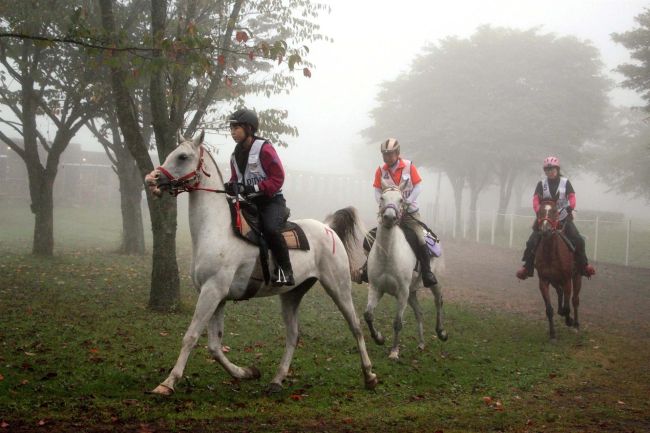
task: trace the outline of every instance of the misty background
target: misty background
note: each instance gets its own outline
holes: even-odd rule
[[[202,31],[210,32],[220,44],[215,54],[203,59],[168,45],[160,71],[143,55],[109,58],[104,49],[89,51],[65,44],[40,47],[67,50],[40,65],[49,68],[59,90],[47,95],[49,105],[33,112],[34,125],[21,124],[15,113],[26,90],[13,67],[25,39],[4,37],[1,42],[17,56],[2,65],[3,99],[0,108],[0,139],[8,144],[0,149],[0,177],[5,185],[1,206],[15,208],[21,222],[34,218],[34,253],[51,254],[53,245],[48,193],[53,182],[54,208],[98,207],[130,221],[144,221],[146,235],[161,236],[160,250],[174,250],[176,207],[169,197],[153,201],[143,193],[142,179],[175,145],[170,131],[183,130],[191,134],[206,127],[206,142],[228,178],[228,158],[234,147],[223,119],[239,105],[257,110],[261,118],[261,134],[274,142],[287,172],[285,195],[294,218],[322,218],[340,207],[355,205],[368,225],[374,224],[376,209],[372,184],[374,171],[381,162],[379,143],[392,135],[401,142],[402,156],[413,161],[423,177],[423,191],[418,200],[426,223],[444,237],[461,237],[521,248],[532,223],[531,199],[545,155],[559,156],[563,171],[577,191],[577,223],[592,249],[604,229],[627,245],[617,252],[619,262],[628,262],[630,240],[650,228],[647,180],[649,129],[642,85],[622,87],[631,74],[616,72],[628,64],[638,65],[624,36],[640,27],[635,18],[647,12],[647,1],[418,1],[390,2],[329,0],[309,10],[310,3],[291,9],[279,2],[270,10],[260,14],[258,2],[171,2],[164,31],[173,36],[175,23],[182,23],[187,3],[206,8],[199,31],[191,20],[177,28],[186,32],[188,47]],[[110,28],[99,20],[101,8],[114,8],[117,29],[129,23],[145,23],[131,30],[132,46],[147,40],[149,15],[157,5],[135,0],[128,2],[90,2],[82,14],[73,1],[60,11],[28,10],[19,2],[2,1],[2,29],[11,31],[14,22],[39,23],[54,19],[53,33],[85,38]],[[117,128],[117,114],[129,104],[113,105],[115,90],[106,79],[112,72],[124,73],[123,83],[135,103],[135,122],[128,134]],[[181,88],[170,83],[192,84],[199,95],[205,94],[207,117],[190,104],[180,114],[167,96]],[[76,95],[96,111],[81,114],[74,128],[57,123]],[[236,29],[220,28],[229,11],[216,8],[240,5],[244,8]],[[178,232],[187,235],[187,198],[181,194],[178,201]],[[175,258],[154,254],[154,275],[158,256],[161,270],[175,266]],[[65,79],[76,74],[87,81],[68,88]],[[143,235],[136,234],[138,246],[125,252],[144,252]],[[159,105],[178,115],[155,118]],[[149,96],[150,82],[169,86]],[[40,146],[25,164],[22,151]],[[210,80],[225,84],[211,94]],[[6,218],[2,229],[11,232],[14,228]],[[258,50],[225,56],[235,50]],[[188,63],[204,70],[182,69]],[[140,5],[138,15],[127,8]],[[281,36],[290,42],[283,50]]]

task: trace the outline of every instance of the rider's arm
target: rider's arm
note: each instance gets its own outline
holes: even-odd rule
[[[576,205],[576,195],[574,190],[570,182],[570,181],[567,180],[566,189],[567,198],[569,202],[569,206],[573,209],[575,209]]]
[[[273,146],[269,143],[264,145],[263,145],[260,151],[260,161],[263,168],[268,177],[256,185],[262,193],[270,197],[279,191],[284,182],[285,175],[283,167],[278,155]]]
[[[536,215],[539,210],[540,206],[540,200],[538,195],[536,194],[534,194],[533,199],[533,208]]]
[[[422,183],[420,182],[416,184],[415,184],[409,196],[405,199],[408,204],[415,202],[417,198],[421,191],[422,187],[421,188]]]

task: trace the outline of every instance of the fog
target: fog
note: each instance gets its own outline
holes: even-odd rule
[[[482,25],[501,26],[523,30],[538,27],[541,33],[553,33],[559,36],[573,35],[582,40],[590,40],[600,52],[604,67],[613,81],[618,84],[623,78],[612,71],[616,66],[630,61],[629,51],[611,40],[611,33],[628,31],[635,27],[634,17],[642,12],[647,3],[640,0],[553,0],[541,1],[521,0],[406,1],[398,2],[359,0],[328,0],[332,12],[321,17],[322,32],[332,38],[333,42],[319,42],[310,46],[309,60],[314,63],[311,78],[302,77],[301,71],[296,71],[298,86],[290,94],[270,98],[252,97],[247,99],[247,106],[257,109],[274,107],[288,110],[288,122],[299,129],[299,137],[286,137],[289,147],[277,149],[288,171],[312,173],[316,175],[334,174],[361,184],[367,196],[356,199],[366,211],[374,206],[371,184],[375,168],[381,161],[378,142],[371,142],[360,135],[360,131],[372,125],[369,113],[377,104],[376,97],[381,83],[395,78],[401,73],[407,71],[424,46],[450,36],[468,38]],[[599,181],[597,174],[579,172],[575,162],[560,155],[564,171],[571,179],[577,192],[579,209],[595,209],[622,212],[631,217],[650,218],[650,210],[643,201],[608,191],[609,187]],[[443,175],[438,188],[438,173],[422,168],[424,190],[420,198],[423,208],[438,204],[440,213],[452,212],[453,202],[448,179]],[[224,167],[234,144],[229,136],[210,132],[206,139],[218,152],[217,159]],[[612,103],[619,106],[641,105],[641,99],[633,92],[615,86],[609,95]],[[511,209],[528,206],[535,184],[520,185],[521,192],[511,200]],[[308,200],[309,193],[291,196],[291,188],[287,188],[287,198],[290,206],[298,210],[298,215],[305,215],[309,209],[302,201]],[[100,151],[101,147],[88,131],[82,131],[73,141],[82,144],[83,149]],[[488,188],[481,196],[480,210],[493,211],[493,188]],[[411,143],[402,140],[402,157],[409,158]],[[332,206],[351,204],[333,197]],[[56,128],[45,128],[53,134]],[[323,217],[321,210],[314,217]],[[416,166],[422,167],[415,158]]]

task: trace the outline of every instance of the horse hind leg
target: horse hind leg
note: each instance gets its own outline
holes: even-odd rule
[[[320,277],[320,281],[325,290],[332,299],[344,317],[356,341],[361,360],[362,370],[364,375],[365,385],[367,389],[374,389],[378,382],[377,376],[372,371],[372,366],[365,343],[359,320],[356,315],[351,293],[351,281],[346,262],[336,273],[333,270],[329,272],[324,272]]]
[[[414,291],[409,294],[408,303],[411,307],[414,313],[417,322],[418,340],[419,341],[418,348],[420,350],[424,350],[425,346],[424,334],[423,325],[423,316],[421,307],[417,298],[417,293]]]
[[[444,317],[443,308],[443,298],[440,286],[440,282],[431,288],[430,289],[433,295],[436,309],[436,333],[438,337],[441,341],[447,341],[448,337],[447,331],[444,328],[443,321]]]
[[[255,366],[247,367],[239,367],[231,362],[224,353],[222,343],[224,330],[225,300],[219,304],[215,313],[210,319],[208,326],[208,348],[211,354],[232,377],[238,379],[258,379],[261,375],[260,371]]]
[[[383,295],[383,292],[378,291],[375,287],[369,286],[368,296],[368,300],[365,312],[364,313],[364,318],[366,322],[370,332],[371,336],[377,345],[382,345],[385,343],[385,339],[381,332],[376,329],[374,325],[374,310],[379,302]]]
[[[286,333],[285,350],[278,369],[274,377],[267,388],[268,393],[275,393],[281,391],[283,382],[287,376],[299,338],[298,313],[298,308],[304,295],[313,285],[317,279],[308,279],[290,291],[280,295],[282,308],[282,315],[285,325]]]

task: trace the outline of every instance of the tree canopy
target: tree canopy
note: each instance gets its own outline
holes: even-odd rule
[[[604,76],[598,50],[589,43],[570,36],[559,37],[553,34],[543,34],[537,29],[521,30],[483,26],[467,39],[451,37],[425,47],[422,54],[415,59],[409,71],[392,81],[384,83],[378,96],[378,106],[372,110],[373,125],[364,131],[365,136],[375,141],[391,136],[399,137],[404,152],[421,165],[443,170],[458,189],[468,183],[475,196],[470,201],[470,210],[481,188],[493,180],[497,180],[502,190],[501,210],[505,211],[514,179],[526,170],[539,169],[539,161],[548,154],[558,154],[566,159],[577,160],[582,143],[595,134],[602,122],[610,83]]]

